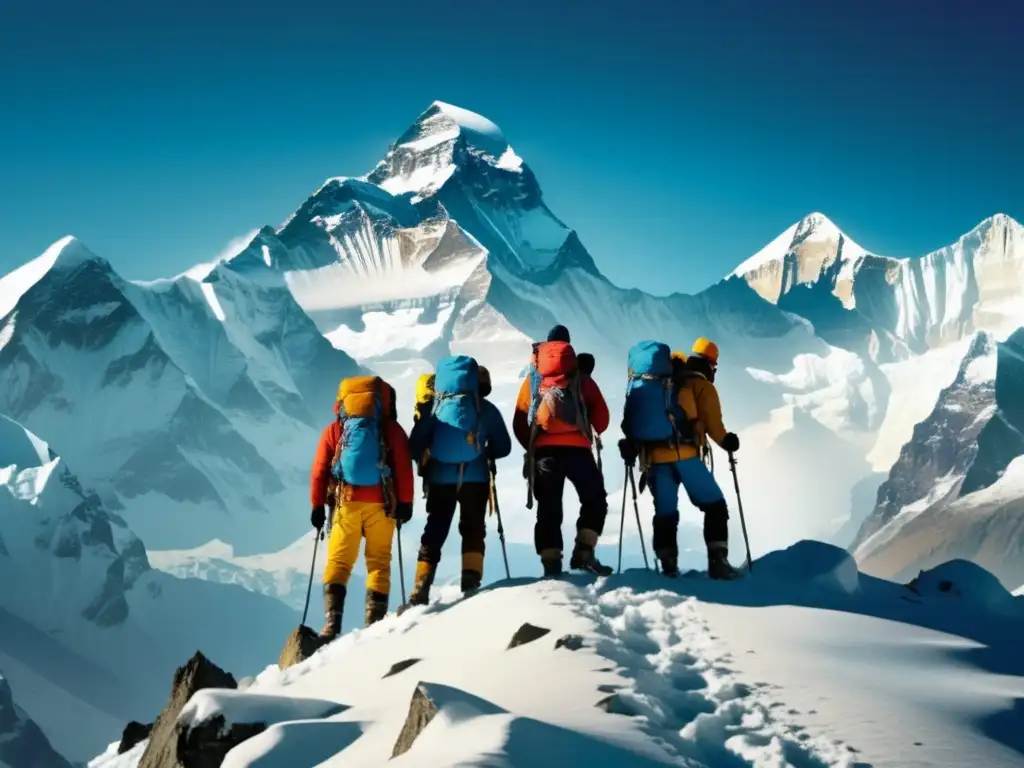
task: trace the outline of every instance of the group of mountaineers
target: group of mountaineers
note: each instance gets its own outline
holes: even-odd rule
[[[322,433],[313,463],[311,480],[312,524],[321,538],[330,514],[327,561],[323,575],[325,624],[319,635],[324,642],[340,634],[347,584],[365,537],[366,626],[382,619],[388,611],[394,531],[412,518],[416,473],[421,477],[427,513],[409,605],[425,605],[457,507],[462,545],[462,592],[471,593],[482,584],[488,507],[496,507],[495,462],[511,453],[512,443],[498,408],[487,399],[491,391],[490,374],[471,357],[459,355],[439,360],[434,373],[419,377],[412,432],[408,435],[398,421],[395,390],[378,376],[351,377],[341,381],[335,405],[336,418]],[[724,428],[715,379],[719,353],[716,344],[701,337],[686,355],[656,341],[641,341],[628,352],[628,378],[619,449],[629,480],[639,465],[641,494],[648,487],[654,500],[653,549],[665,576],[678,576],[678,491],[681,484],[691,502],[703,512],[709,578],[730,580],[739,576],[728,560],[728,509],[723,493],[705,462],[710,452],[708,437],[731,455],[739,449],[738,437]],[[574,486],[580,505],[569,568],[606,576],[613,570],[596,559],[595,551],[609,507],[600,457],[600,435],[609,428],[610,410],[594,377],[594,357],[574,352],[567,328],[556,324],[544,342],[534,343],[529,371],[520,388],[512,421],[513,433],[525,451],[523,473],[528,485],[527,509],[537,504],[534,543],[546,577],[563,573],[563,493],[566,480]]]

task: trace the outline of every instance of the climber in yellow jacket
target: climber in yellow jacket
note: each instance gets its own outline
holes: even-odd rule
[[[673,390],[680,422],[688,424],[686,439],[653,444],[641,444],[627,438],[620,442],[621,456],[630,467],[639,457],[642,474],[654,497],[653,548],[666,575],[678,576],[678,488],[682,485],[692,503],[704,513],[704,537],[708,553],[708,573],[710,578],[728,580],[736,578],[739,574],[728,562],[728,507],[721,489],[702,459],[709,438],[730,454],[739,450],[739,438],[724,426],[720,399],[714,382],[719,356],[718,346],[704,337],[694,343],[689,356],[679,351],[672,354]]]

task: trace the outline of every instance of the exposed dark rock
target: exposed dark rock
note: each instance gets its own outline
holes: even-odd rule
[[[309,658],[325,644],[313,629],[307,626],[303,625],[295,629],[289,636],[280,655],[278,665],[282,670],[299,663]]]
[[[610,714],[616,714],[629,716],[635,714],[625,703],[616,692],[601,699],[595,706]]]
[[[153,724],[143,724],[136,721],[131,721],[126,726],[123,732],[117,753],[122,754],[130,750],[135,746],[149,737]]]
[[[555,649],[563,648],[563,647],[571,651],[577,651],[584,647],[584,642],[582,636],[571,634],[563,636],[556,640]]]
[[[223,715],[219,714],[191,728],[184,729],[179,726],[176,744],[178,765],[184,768],[219,768],[225,757],[232,748],[265,730],[267,726],[263,723],[237,723],[227,726]]]
[[[395,663],[383,677],[382,679],[395,675],[411,667],[422,660],[417,658],[411,658],[413,659],[408,659]]]
[[[428,690],[421,684],[416,687],[413,693],[407,717],[393,749],[392,758],[396,757],[406,752],[412,747],[415,740],[429,724],[439,711],[437,704],[431,699]]]
[[[536,640],[548,634],[551,630],[544,628],[535,626],[525,622],[515,633],[512,638],[507,650]]]
[[[179,740],[186,734],[176,721],[182,709],[197,691],[208,688],[218,688],[237,689],[237,684],[233,676],[223,670],[198,652],[182,667],[176,669],[168,703],[153,724],[149,743],[139,763],[139,768],[177,768],[186,764],[179,753]],[[191,743],[186,740],[185,746]]]

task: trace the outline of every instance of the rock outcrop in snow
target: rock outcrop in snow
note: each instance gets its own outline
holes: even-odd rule
[[[234,677],[209,660],[198,651],[186,664],[175,671],[168,702],[154,722],[145,750],[139,763],[140,768],[176,768],[187,766],[188,754],[196,749],[199,745],[188,739],[190,723],[182,722],[181,714],[197,692],[210,688],[231,689],[238,687]],[[217,735],[216,731],[211,739],[206,739],[203,745],[211,752],[216,752],[218,745],[213,743]],[[226,753],[225,749],[212,764],[217,765]],[[255,734],[247,733],[247,737]]]
[[[903,578],[920,569],[957,557],[975,559],[1012,586],[1024,576],[1024,550],[1019,544],[1024,527],[1024,487],[1020,483],[1019,457],[1024,456],[1024,328],[999,344],[990,333],[977,333],[953,382],[943,390],[930,416],[915,427],[914,433],[879,490],[877,505],[859,531],[852,547],[863,569],[886,577]]]
[[[7,768],[72,768],[71,764],[54,749],[38,725],[21,709],[15,704],[11,687],[0,671],[0,766]]]

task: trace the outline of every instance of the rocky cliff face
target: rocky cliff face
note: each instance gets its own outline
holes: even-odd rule
[[[971,550],[984,559],[983,564],[999,576],[1024,569],[1013,531],[1021,526],[1016,514],[1024,500],[1024,488],[1018,498],[1007,469],[1024,451],[1024,328],[998,344],[990,333],[977,333],[952,385],[943,390],[930,416],[915,427],[914,433],[879,490],[876,507],[857,533],[852,549],[867,570],[873,567],[889,576],[918,566],[923,560],[933,564],[936,558],[962,557],[964,551]]]

